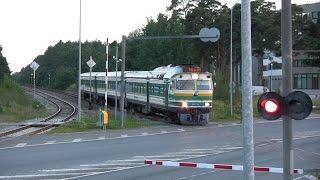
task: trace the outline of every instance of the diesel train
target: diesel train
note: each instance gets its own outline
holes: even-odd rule
[[[209,113],[212,109],[212,97],[213,89],[212,74],[207,72],[201,72],[200,67],[193,67],[173,66],[169,65],[167,66],[159,67],[151,71],[125,71],[125,108],[144,113],[162,113],[167,115],[176,123],[194,125],[204,125],[208,124],[209,117]],[[82,81],[81,88],[83,96],[88,99],[90,90],[93,98],[101,102],[104,100],[105,92],[105,72],[92,72],[91,77],[91,89],[90,86],[90,73],[85,73],[81,74],[81,79]],[[108,72],[108,103],[114,103],[116,95],[118,100],[120,100],[121,72]]]

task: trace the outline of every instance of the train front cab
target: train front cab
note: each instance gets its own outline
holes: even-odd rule
[[[209,114],[212,108],[212,91],[213,86],[212,82],[212,78],[210,73],[181,73],[173,77],[170,84],[169,97],[169,103],[173,108],[176,114],[176,117],[181,124],[188,125],[204,125],[208,124],[209,118]]]

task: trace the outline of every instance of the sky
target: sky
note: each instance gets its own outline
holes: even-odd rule
[[[28,65],[39,55],[44,54],[47,48],[56,44],[59,40],[66,41],[78,41],[79,37],[79,4],[80,0],[0,0],[0,43],[3,49],[2,53],[7,59],[11,71],[18,72],[24,67]],[[158,13],[166,13],[166,9],[170,4],[172,0],[82,0],[82,31],[81,36],[82,42],[86,41],[99,40],[106,43],[106,38],[109,38],[109,42],[116,40],[121,41],[121,36],[126,35],[138,28],[142,28],[147,22],[147,18],[156,18]],[[298,4],[316,2],[320,0],[292,0],[292,3]],[[231,6],[236,1],[232,0],[220,0],[221,3]],[[280,9],[280,0],[270,0],[276,3],[277,9]]]

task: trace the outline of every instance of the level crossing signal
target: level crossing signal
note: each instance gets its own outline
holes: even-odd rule
[[[279,118],[283,115],[286,115],[296,120],[300,120],[304,119],[310,115],[313,106],[311,98],[305,93],[301,91],[295,91],[290,93],[285,97],[283,97],[277,93],[273,92],[268,92],[261,95],[258,101],[257,106],[259,112],[262,116],[264,119],[271,120],[275,120]]]

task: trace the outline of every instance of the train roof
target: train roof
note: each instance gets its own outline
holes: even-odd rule
[[[183,68],[179,66],[175,66],[173,67],[170,65],[167,66],[159,67],[151,71],[125,71],[125,77],[128,78],[158,78],[160,77],[169,79],[176,74],[182,73],[183,72]],[[92,72],[91,76],[95,77],[100,77],[105,76],[105,72]],[[116,77],[116,72],[108,72],[108,77]],[[86,73],[82,73],[81,76],[90,76],[90,73],[88,72]],[[118,71],[117,74],[118,77],[122,76],[121,75],[121,71]]]

